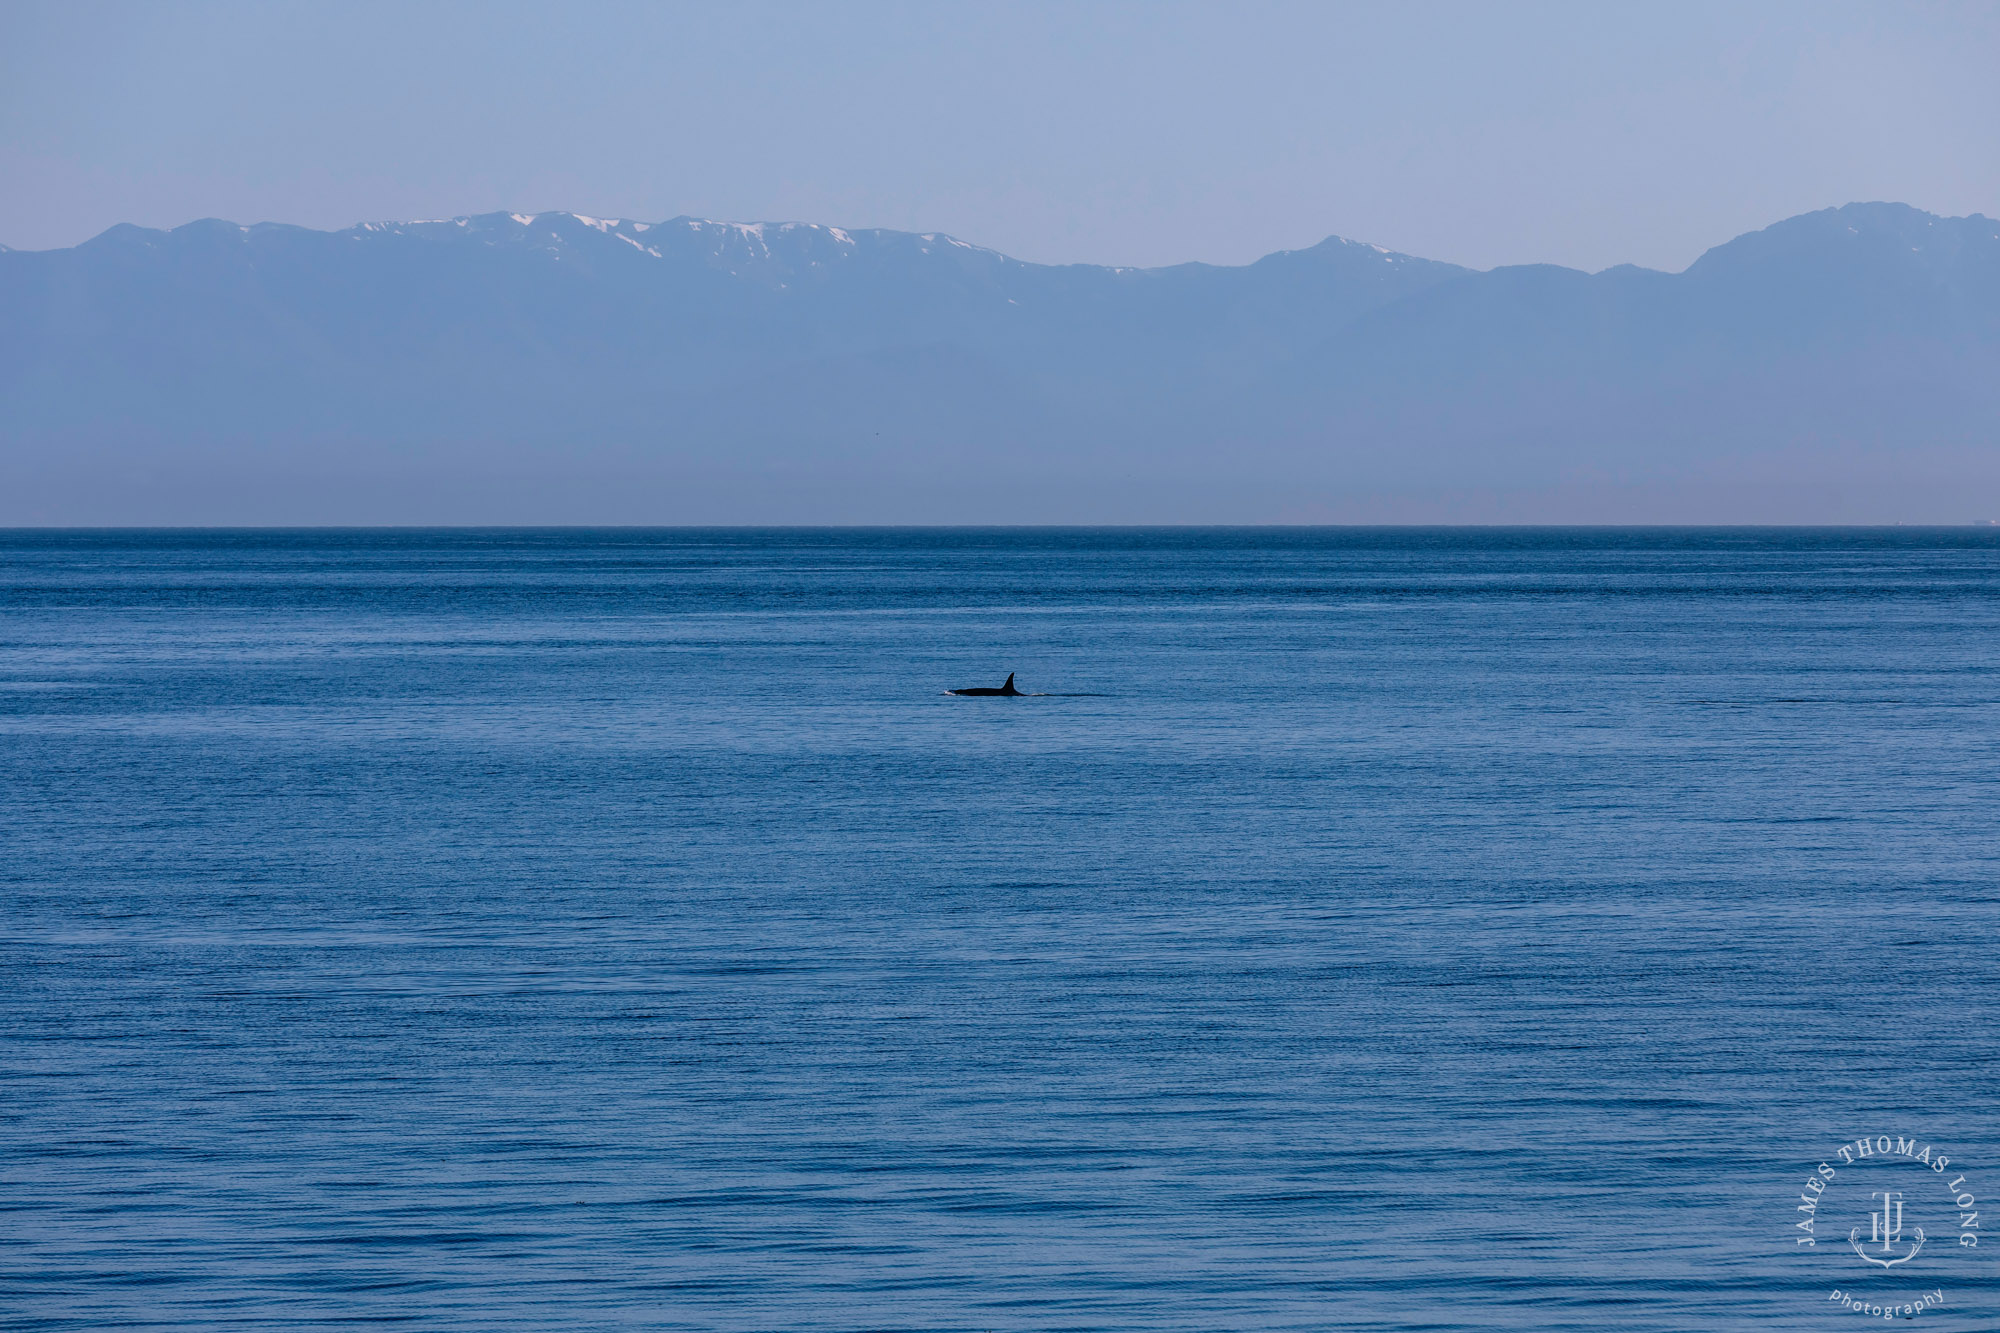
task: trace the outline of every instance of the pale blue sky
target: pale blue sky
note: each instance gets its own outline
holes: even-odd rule
[[[361,220],[561,208],[608,216],[804,220],[947,231],[1031,260],[1121,263],[1239,262],[1336,233],[1476,266],[1548,260],[1592,269],[1627,261],[1678,270],[1709,245],[1790,214],[1858,199],[1895,199],[1943,213],[2000,212],[2000,4],[999,4],[654,5],[650,4],[43,4],[0,4],[0,242],[27,249],[73,244],[120,220],[165,227],[206,215],[338,227]]]

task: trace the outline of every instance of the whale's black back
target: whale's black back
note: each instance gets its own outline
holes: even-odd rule
[[[1017,697],[1022,693],[1015,688],[1015,673],[1010,673],[1003,686],[998,688],[986,687],[973,687],[954,689],[948,693],[961,696]]]

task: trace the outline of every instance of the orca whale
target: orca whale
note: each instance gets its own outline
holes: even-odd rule
[[[998,688],[986,687],[972,687],[949,690],[949,694],[962,696],[1013,697],[1024,697],[1015,687],[1014,674],[1010,673],[1003,686]]]

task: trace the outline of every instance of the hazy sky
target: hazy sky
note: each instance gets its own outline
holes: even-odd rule
[[[120,220],[169,227],[204,215],[336,227],[363,220],[561,208],[608,216],[807,220],[949,232],[1028,259],[1117,263],[1240,262],[1337,233],[1463,264],[1553,261],[1592,269],[1627,261],[1678,270],[1708,246],[1786,215],[1858,199],[1896,199],[1939,212],[2000,214],[2000,4],[1328,4],[651,4],[451,3],[49,4],[0,1],[0,242],[27,249],[73,244]]]

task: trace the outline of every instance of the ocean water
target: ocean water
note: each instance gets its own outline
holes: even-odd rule
[[[1867,1325],[1832,1290],[1891,1305],[1940,1291],[1922,1327],[2000,1327],[2000,1238],[1976,1247],[1944,1192],[2000,1189],[2000,531],[1792,530],[552,531],[0,534],[0,1319],[6,1329],[1370,1329],[1811,1329]],[[1927,1243],[1893,1267],[1860,1259],[1891,1184]],[[1950,1171],[1851,1143],[1881,1134],[1951,1156]],[[1800,1245],[1802,1182],[1826,1162],[1815,1246]],[[1034,698],[953,698],[1013,672]]]

